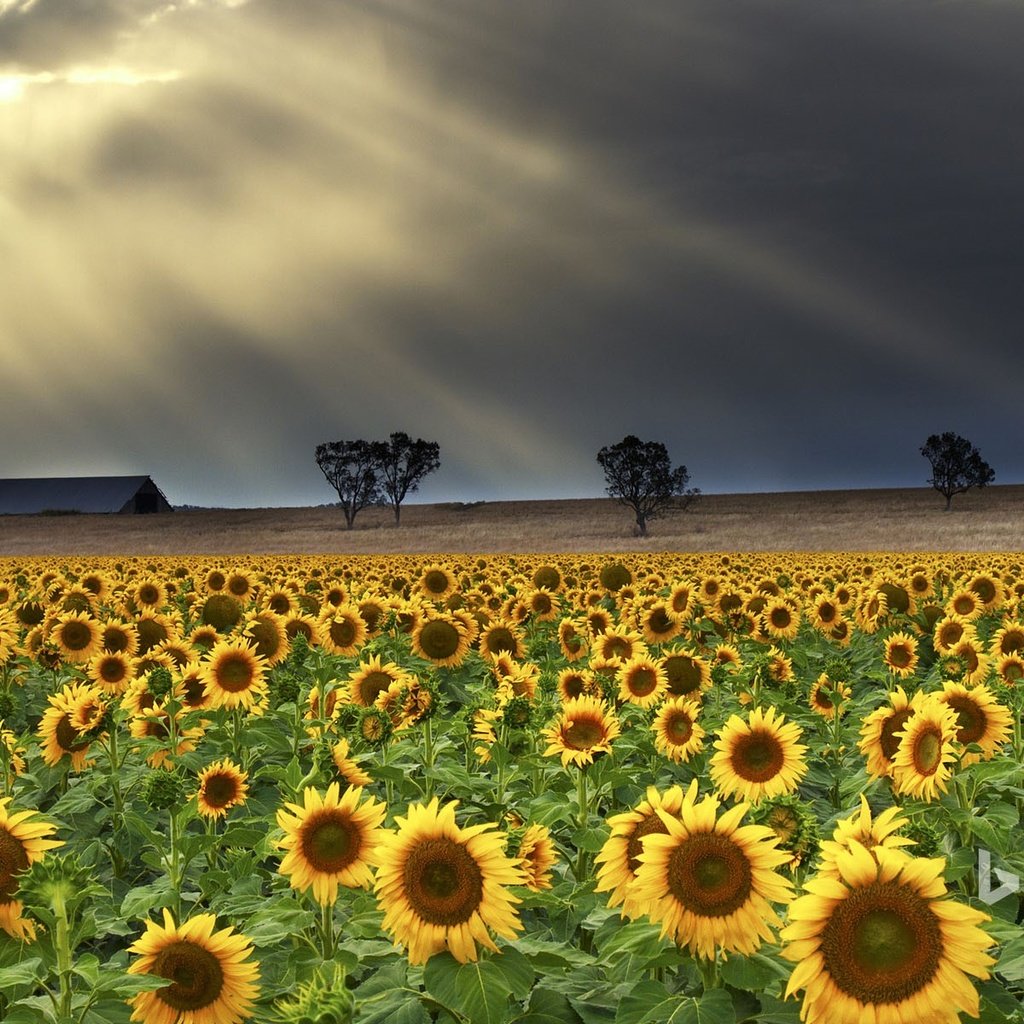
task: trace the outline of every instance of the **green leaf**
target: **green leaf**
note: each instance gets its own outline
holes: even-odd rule
[[[512,995],[517,1000],[524,1000],[530,994],[536,975],[534,967],[523,953],[513,946],[505,945],[501,947],[500,955],[495,956],[491,961],[501,972]]]
[[[646,1019],[652,1006],[660,1005],[673,998],[663,984],[650,980],[645,979],[637,982],[619,1004],[615,1020],[616,1024],[637,1024]]]
[[[492,959],[462,965],[456,976],[457,1008],[474,1024],[499,1024],[507,1019],[509,1007],[509,988],[505,976]]]
[[[729,993],[721,989],[714,989],[697,998],[674,995],[649,1011],[639,1024],[735,1024],[735,1013]]]
[[[171,895],[169,878],[163,877],[151,884],[130,889],[121,904],[121,917],[125,919],[134,919],[139,918],[149,921],[151,912],[169,905]]]
[[[763,955],[755,953],[748,956],[734,955],[723,961],[720,967],[721,976],[724,981],[735,988],[751,992],[761,992],[775,980],[788,978],[790,969]]]
[[[40,978],[40,968],[42,961],[38,958],[33,958],[11,966],[0,968],[0,990],[27,984],[35,984]]]
[[[460,964],[446,951],[429,957],[423,971],[423,983],[428,993],[444,1006],[455,1009],[459,999],[456,984],[456,979]]]

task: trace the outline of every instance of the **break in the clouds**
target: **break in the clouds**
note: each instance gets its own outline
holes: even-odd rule
[[[1020,345],[1024,71],[1018,58],[1024,7],[1002,2],[794,3],[588,0],[247,0],[0,0],[0,218],[3,476],[150,472],[173,502],[243,505],[319,502],[333,497],[311,457],[317,441],[404,431],[441,442],[443,467],[423,487],[424,500],[601,494],[597,449],[630,433],[662,440],[706,491],[923,484],[928,466],[917,452],[927,434],[951,428],[973,439],[1004,483],[1024,479],[1015,428],[1024,368]]]

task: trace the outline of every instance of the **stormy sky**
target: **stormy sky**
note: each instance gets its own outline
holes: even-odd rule
[[[1024,392],[1024,5],[1015,0],[118,0],[0,0],[0,476],[150,473],[173,504],[294,505],[335,500],[312,457],[318,441],[407,433],[440,442],[442,463],[414,501],[599,496],[605,484],[594,453],[630,433],[663,442],[705,492],[924,485],[929,469],[918,449],[930,433],[953,429],[974,441],[1003,484],[1024,481],[1021,427]]]

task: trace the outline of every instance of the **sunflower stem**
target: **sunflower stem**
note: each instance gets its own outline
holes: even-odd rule
[[[334,931],[333,904],[324,904],[321,908],[321,934],[323,945],[322,953],[324,961],[332,961],[334,957]]]
[[[173,908],[176,922],[180,920],[180,862],[178,816],[176,807],[170,807],[169,812],[169,837],[170,847],[169,876],[171,887]]]
[[[241,735],[242,731],[241,706],[237,706],[232,709],[232,747],[235,763],[239,765],[243,771],[247,771],[247,765],[243,759],[242,754]]]
[[[424,777],[425,783],[424,798],[428,803],[433,795],[433,775],[434,753],[432,721],[432,717],[428,717],[423,721],[424,763]]]
[[[696,963],[701,974],[703,989],[705,994],[713,989],[721,987],[721,980],[718,969],[717,955],[710,958],[700,957],[696,957]]]
[[[585,830],[589,822],[589,802],[586,770],[583,766],[577,768],[577,788],[578,828],[581,832]],[[582,885],[588,870],[588,854],[584,846],[579,846],[577,853],[577,858],[574,870],[574,875],[578,885]]]
[[[58,890],[52,894],[52,907],[55,917],[55,931],[54,940],[60,989],[59,1000],[58,1019],[63,1021],[70,1017],[73,992],[72,983],[72,967],[69,928],[66,907],[63,893]]]

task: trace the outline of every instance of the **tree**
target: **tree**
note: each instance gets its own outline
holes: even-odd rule
[[[384,452],[380,465],[383,493],[393,507],[396,526],[400,523],[400,507],[407,494],[417,490],[421,479],[440,467],[439,446],[438,442],[428,442],[419,437],[414,441],[404,432],[391,433],[389,442],[384,443]]]
[[[698,488],[687,489],[689,475],[685,465],[672,470],[668,453],[664,444],[652,441],[640,441],[635,435],[629,435],[620,442],[610,447],[603,447],[596,456],[604,471],[609,495],[633,510],[640,536],[648,536],[647,522],[668,510],[686,508],[700,493]]]
[[[380,467],[388,447],[384,442],[359,440],[326,442],[318,445],[315,454],[317,463],[329,483],[337,491],[348,529],[352,529],[357,513],[365,507],[380,503],[383,496],[381,488]]]
[[[945,510],[949,511],[953,495],[963,493],[974,486],[981,488],[993,481],[995,476],[994,470],[982,459],[978,450],[970,441],[952,432],[945,432],[940,435],[932,434],[920,450],[921,454],[929,460],[933,473],[928,482],[946,498]]]

